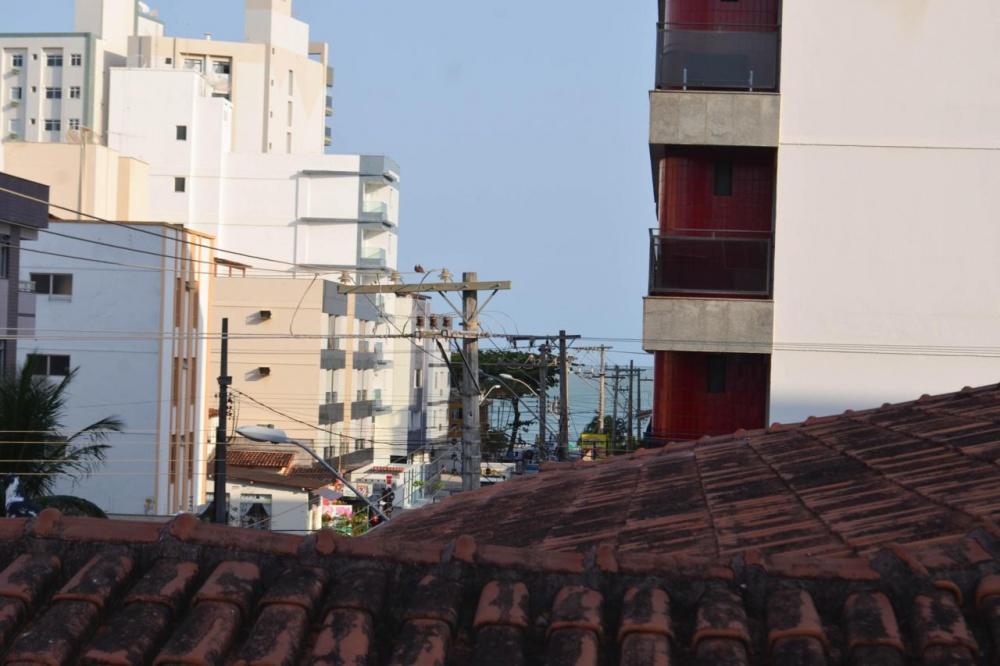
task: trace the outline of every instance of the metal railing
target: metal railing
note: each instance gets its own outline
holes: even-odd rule
[[[650,231],[650,256],[649,295],[701,294],[767,297],[771,295],[772,273],[772,240],[768,238],[705,237],[661,235],[656,228]]]
[[[777,91],[779,87],[780,26],[766,26],[723,25],[710,27],[693,24],[660,24],[658,31],[658,47],[656,67],[656,87],[662,89],[687,89],[770,91]]]
[[[367,213],[388,215],[388,205],[386,202],[373,200],[363,200],[362,212]]]

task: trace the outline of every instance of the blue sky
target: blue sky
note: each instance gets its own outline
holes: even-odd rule
[[[513,280],[514,291],[497,296],[483,323],[489,329],[538,333],[565,330],[593,337],[636,338],[641,337],[641,298],[646,288],[648,228],[656,225],[647,145],[648,91],[653,81],[656,9],[654,0],[605,1],[581,0],[295,0],[295,15],[311,25],[311,39],[329,42],[336,75],[332,124],[335,152],[387,153],[401,164],[400,270],[412,270],[412,265],[478,271],[481,278]],[[242,0],[149,0],[166,22],[168,34],[242,40]],[[37,0],[4,15],[4,32],[72,30],[72,0]],[[638,349],[638,344],[612,343],[619,349]]]

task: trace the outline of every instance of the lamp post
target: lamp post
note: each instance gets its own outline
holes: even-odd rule
[[[334,468],[305,444],[290,438],[281,430],[269,427],[249,426],[248,427],[236,428],[236,432],[242,436],[253,441],[280,444],[292,444],[306,452],[333,476],[359,497],[384,521],[390,521],[389,517],[382,512],[377,505],[364,496]]]
[[[540,424],[544,423],[526,401],[523,401],[511,387],[507,382],[512,381],[520,383],[528,389],[530,393],[538,399],[540,404],[545,399],[533,387],[525,382],[514,377],[508,373],[501,373],[499,376],[484,372],[482,374],[497,380],[506,387],[517,400],[521,402],[531,415],[538,419]],[[540,426],[540,440],[541,448],[547,455],[547,448],[545,445],[547,439],[546,434],[547,427],[542,430]]]

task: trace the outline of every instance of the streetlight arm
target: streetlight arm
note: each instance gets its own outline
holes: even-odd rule
[[[379,509],[377,505],[364,496],[334,468],[326,461],[317,454],[309,447],[298,441],[289,439],[288,442],[297,446],[306,452],[339,481],[359,497],[383,520],[388,522],[390,519]]]

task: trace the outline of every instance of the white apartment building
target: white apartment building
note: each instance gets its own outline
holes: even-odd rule
[[[206,462],[208,458],[204,372],[207,345],[204,337],[213,255],[213,239],[172,224],[130,222],[131,229],[105,223],[51,221],[49,231],[27,246],[50,254],[24,253],[20,268],[21,280],[33,282],[36,295],[37,339],[19,344],[19,363],[30,362],[57,377],[77,367],[66,412],[66,430],[84,426],[110,415],[123,419],[125,431],[110,437],[107,461],[77,487],[67,486],[59,490],[89,499],[109,513],[166,514],[193,508],[204,494]]]
[[[665,439],[688,438],[862,408],[995,382],[1000,374],[1000,350],[995,342],[1000,325],[999,129],[993,118],[1000,99],[996,37],[1000,7],[989,0],[962,3],[847,0],[831,4],[761,0],[736,4],[698,0],[661,0],[656,88],[650,94],[650,140],[659,222],[651,241],[650,291],[644,309],[644,348],[656,354],[655,434]]]
[[[75,0],[74,32],[68,33],[0,33],[0,136],[4,140],[36,142],[63,142],[85,133],[102,141],[106,128],[108,75],[110,68],[124,65],[127,60],[129,38],[135,36],[154,36],[162,33],[162,24],[145,4],[131,0]]]

